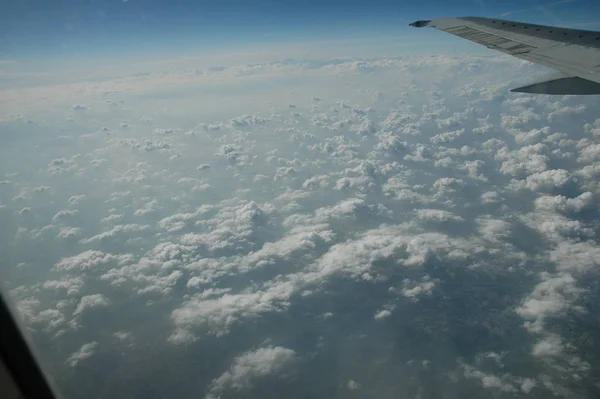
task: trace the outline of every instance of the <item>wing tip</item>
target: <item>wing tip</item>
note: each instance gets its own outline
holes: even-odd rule
[[[432,21],[430,20],[419,20],[409,24],[409,26],[419,28],[428,26]]]

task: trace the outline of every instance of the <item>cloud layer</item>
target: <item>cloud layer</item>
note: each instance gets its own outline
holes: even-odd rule
[[[192,69],[11,90],[12,97],[31,100],[20,112],[6,111],[0,123],[5,142],[0,159],[0,232],[9,264],[6,283],[24,321],[53,371],[66,376],[59,384],[68,395],[102,396],[141,395],[147,389],[159,396],[264,397],[267,391],[286,397],[321,397],[362,395],[403,398],[453,396],[543,397],[554,395],[583,399],[598,392],[597,304],[600,251],[597,240],[600,155],[598,100],[592,97],[524,96],[506,92],[511,80],[541,72],[534,66],[505,58],[432,56],[366,59],[304,60]],[[50,92],[58,93],[44,109],[39,102]],[[100,390],[90,378],[107,382]]]

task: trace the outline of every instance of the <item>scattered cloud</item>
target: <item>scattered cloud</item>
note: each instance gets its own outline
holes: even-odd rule
[[[377,320],[382,320],[391,316],[392,314],[392,312],[386,309],[379,311],[375,314],[374,319]]]
[[[126,255],[112,255],[101,251],[87,250],[75,256],[61,259],[54,267],[57,270],[63,270],[67,271],[74,270],[85,270],[92,269],[98,266],[112,262],[125,263],[131,260],[130,256]]]
[[[75,316],[79,315],[87,309],[98,307],[104,307],[108,306],[108,301],[104,295],[100,294],[91,295],[83,296],[80,300],[73,314]]]
[[[251,388],[255,380],[269,376],[275,376],[280,375],[292,366],[298,359],[297,355],[294,350],[278,346],[269,346],[247,352],[235,358],[229,370],[224,373],[213,381],[211,389],[211,394],[220,393],[227,390],[240,391]],[[208,397],[213,397],[213,395],[208,395]]]
[[[137,375],[153,389],[171,375],[143,368],[144,360],[157,358],[178,375],[182,396],[201,388],[210,397],[237,395],[262,396],[263,383],[279,387],[283,395],[310,379],[317,397],[328,387],[376,396],[428,395],[421,376],[436,380],[440,390],[514,396],[570,396],[573,391],[588,392],[584,382],[597,359],[589,349],[593,319],[590,305],[598,300],[594,284],[600,262],[597,221],[600,168],[597,98],[508,94],[522,76],[544,73],[533,65],[504,57],[436,55],[354,59],[300,60],[185,67],[144,74],[16,90],[6,94],[23,107],[21,119],[0,117],[0,128],[12,137],[1,158],[0,219],[10,263],[6,282],[24,322],[58,371],[87,362],[107,384],[107,393],[142,391],[124,375]],[[133,371],[102,366],[116,355],[142,366]],[[86,366],[62,373],[73,384],[90,380]]]
[[[74,367],[82,361],[88,359],[94,355],[98,346],[99,346],[98,342],[95,341],[82,345],[80,349],[73,353],[71,355],[67,360],[68,366]]]

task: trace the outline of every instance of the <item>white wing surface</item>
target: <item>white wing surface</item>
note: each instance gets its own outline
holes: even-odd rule
[[[560,72],[547,78],[510,91],[545,94],[600,94],[600,32],[579,30],[523,23],[504,20],[475,17],[462,17],[460,18],[445,18],[428,21],[417,21],[409,25],[416,27],[432,27],[519,58],[548,67]]]

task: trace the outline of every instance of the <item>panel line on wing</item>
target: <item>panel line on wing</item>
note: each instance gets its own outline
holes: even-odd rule
[[[498,35],[464,25],[455,26],[442,29],[447,32],[500,51],[506,52],[510,54],[521,54],[528,53],[536,49],[536,47],[511,39]]]

